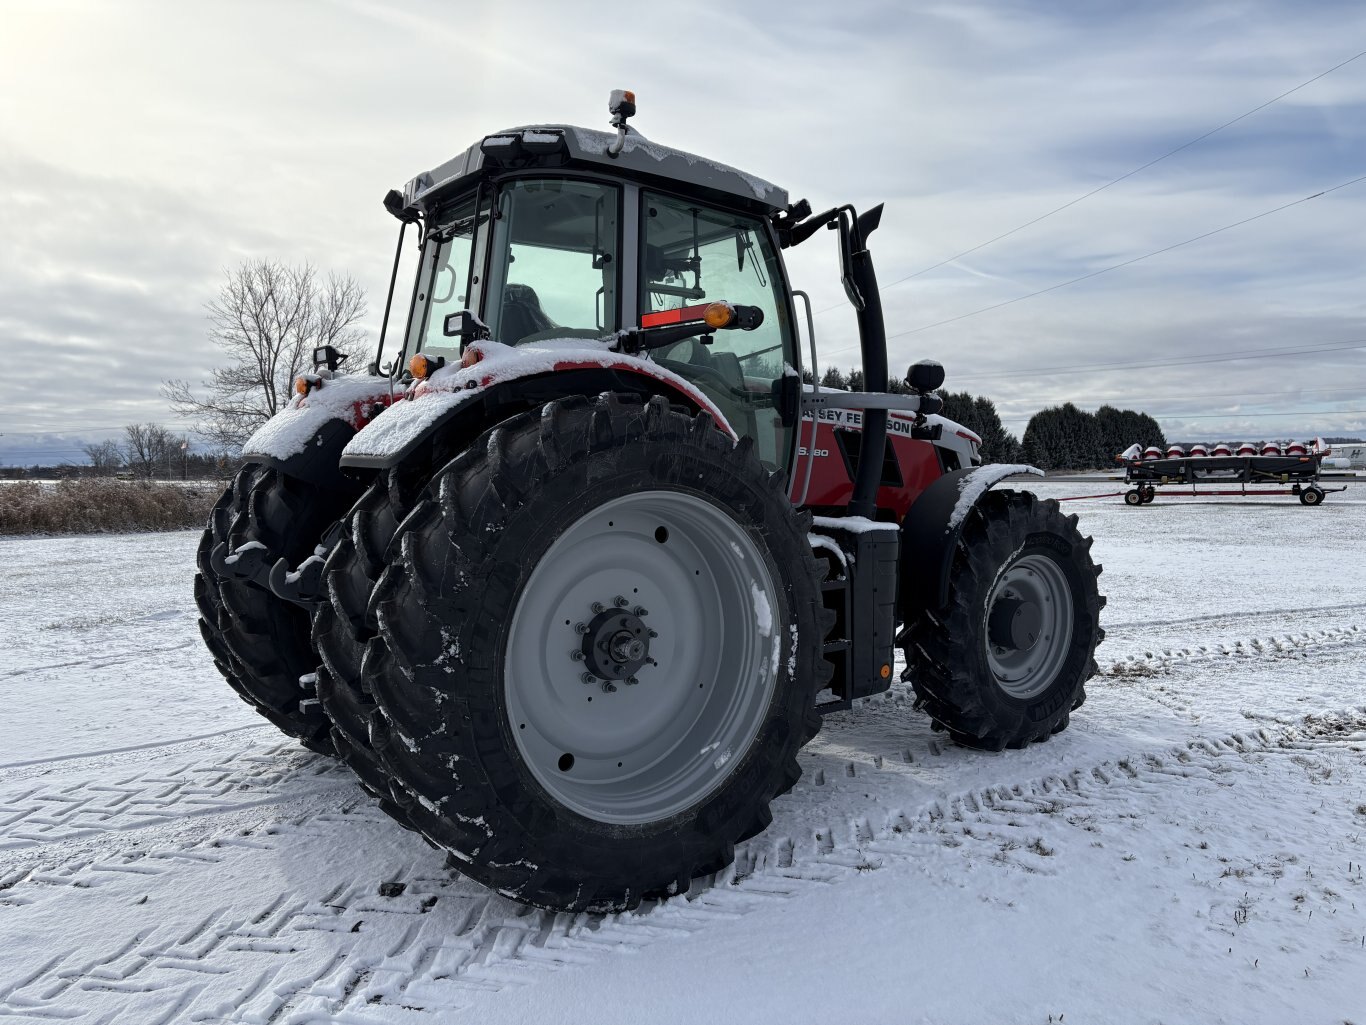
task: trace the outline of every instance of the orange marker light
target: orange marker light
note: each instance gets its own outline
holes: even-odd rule
[[[444,359],[435,360],[419,352],[411,358],[408,365],[410,372],[415,379],[423,380],[429,377],[444,364]]]
[[[716,302],[708,305],[703,316],[705,323],[712,328],[723,328],[732,322],[735,317],[735,310],[729,303],[721,302]]]
[[[322,380],[317,378],[312,378],[306,375],[301,375],[294,380],[294,390],[300,397],[307,396],[313,390],[322,386]]]
[[[891,675],[891,666],[888,664],[883,664],[880,669],[880,675],[883,680],[888,679]]]

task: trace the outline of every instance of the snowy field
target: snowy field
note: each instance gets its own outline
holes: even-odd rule
[[[785,1023],[1366,1023],[1366,487],[1358,485],[1309,510],[1290,499],[1167,501],[1132,510],[1115,497],[1071,502],[1107,570],[1101,671],[1068,731],[1031,750],[991,755],[960,750],[932,732],[903,687],[831,719],[803,757],[804,779],[775,805],[773,827],[741,848],[736,865],[667,904],[607,919],[530,912],[448,872],[439,855],[381,815],[344,770],[283,740],[228,691],[199,641],[191,593],[195,534],[0,540],[0,698],[0,1021],[157,1024],[174,1023]],[[1036,489],[1051,497],[1089,493],[1085,484],[1046,483]]]

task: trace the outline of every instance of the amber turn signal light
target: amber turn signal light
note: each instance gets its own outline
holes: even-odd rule
[[[408,364],[409,370],[415,379],[424,380],[428,378],[438,369],[445,365],[444,357],[431,358],[423,354],[419,353],[412,357]]]
[[[294,382],[294,391],[301,397],[306,396],[313,390],[322,386],[322,379],[308,375],[299,375]]]
[[[708,305],[704,312],[703,319],[708,326],[717,329],[726,327],[735,319],[736,312],[733,306],[725,302],[716,302]]]

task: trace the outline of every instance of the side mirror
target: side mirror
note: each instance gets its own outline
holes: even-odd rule
[[[463,342],[488,339],[490,335],[488,327],[474,314],[468,310],[463,310],[447,315],[443,323],[443,334],[447,337],[458,337]]]
[[[312,360],[315,371],[324,367],[330,371],[335,371],[341,363],[348,359],[348,354],[341,353],[334,347],[329,344],[313,348]]]
[[[912,391],[918,394],[923,394],[937,390],[943,383],[945,379],[945,372],[943,366],[935,360],[923,360],[909,366],[905,380]]]

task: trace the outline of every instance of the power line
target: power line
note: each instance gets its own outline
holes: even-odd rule
[[[1232,412],[1208,414],[1149,413],[1157,420],[1212,419],[1261,418],[1292,416],[1332,416],[1366,414],[1366,409],[1348,410],[1333,410],[1309,409],[1266,413],[1258,412]],[[1027,423],[1033,417],[1021,417],[1019,418],[1002,418],[1002,423]]]
[[[1085,364],[1041,369],[1001,371],[962,375],[954,379],[979,380],[983,378],[1045,376],[1123,370],[1150,369],[1238,361],[1247,359],[1270,358],[1307,355],[1328,352],[1356,350],[1366,346],[1366,338],[1329,346],[1300,347],[1273,349],[1236,350],[1239,354],[1215,354],[1145,362]]]
[[[998,309],[1066,287],[1140,262],[1202,240],[1351,186],[1366,180],[1366,174],[1331,187],[1182,241],[1161,248],[1016,297],[949,318],[885,336],[888,340],[921,332]],[[828,351],[828,355],[856,347],[858,342]]]
[[[1181,145],[1033,219],[946,259],[898,279],[883,287],[890,288],[962,258],[995,243],[1079,203],[1204,140],[1258,112],[1366,55],[1366,51],[1362,51],[1265,102]]]

